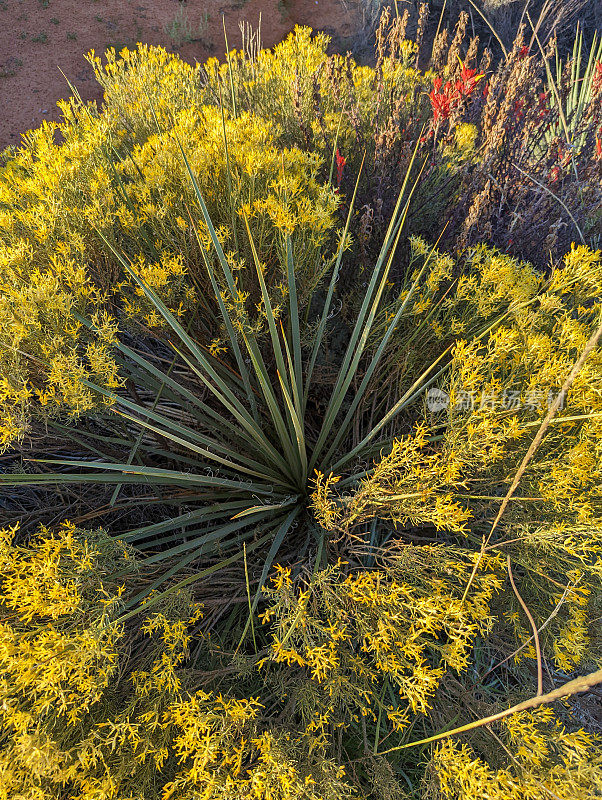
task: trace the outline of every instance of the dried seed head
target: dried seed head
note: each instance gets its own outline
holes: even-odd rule
[[[479,38],[480,37],[476,36],[470,39],[469,45],[465,59],[465,63],[467,66],[476,65],[478,53]]]
[[[483,52],[479,66],[479,73],[485,74],[489,71],[492,61],[492,54],[490,48],[485,48],[484,52]]]
[[[468,14],[463,10],[459,16],[452,42],[448,52],[447,69],[450,76],[452,76],[459,70],[459,63],[461,46],[465,37],[468,20]]]
[[[420,4],[416,35],[415,43],[417,48],[416,59],[415,63],[417,68],[418,66],[420,51],[428,19],[429,11],[429,4],[425,2]]]
[[[445,29],[437,34],[434,40],[430,62],[430,68],[436,71],[441,71],[444,66],[444,60],[448,45],[448,30]]]

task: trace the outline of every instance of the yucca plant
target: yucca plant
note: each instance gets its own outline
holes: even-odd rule
[[[119,368],[121,390],[81,377],[82,385],[104,400],[119,424],[105,423],[108,430],[49,422],[70,449],[82,454],[80,458],[38,458],[50,471],[1,474],[0,486],[114,486],[109,510],[127,485],[130,501],[143,503],[151,486],[160,511],[145,524],[114,533],[143,553],[150,577],[127,601],[132,614],[152,592],[156,599],[252,555],[253,598],[249,595],[249,625],[274,559],[298,561],[317,548],[319,563],[330,524],[314,501],[336,483],[339,497],[362,497],[362,482],[423,414],[407,412],[451,365],[454,346],[461,334],[477,345],[508,316],[510,297],[484,313],[468,307],[464,323],[450,319],[450,330],[436,334],[437,346],[427,345],[448,303],[454,280],[428,313],[430,291],[452,275],[445,258],[420,246],[420,267],[407,266],[401,280],[398,248],[413,194],[421,173],[414,150],[375,264],[362,271],[354,259],[346,270],[345,257],[361,172],[357,176],[338,244],[319,269],[295,262],[293,235],[283,231],[279,248],[270,247],[270,264],[264,264],[249,224],[248,209],[231,204],[234,251],[227,251],[223,231],[215,227],[183,144],[178,140],[179,150],[194,192],[196,207],[189,209],[190,234],[194,237],[212,295],[201,299],[199,314],[185,325],[141,276],[137,266],[101,230],[96,233],[163,324],[163,334],[143,340],[133,338],[131,328],[113,339],[113,356]],[[372,521],[371,545],[389,535],[389,523],[379,527],[377,510]],[[71,312],[92,338],[100,331],[99,321]],[[536,302],[534,298],[512,303],[516,310]],[[214,316],[220,322],[221,338],[216,342]],[[421,497],[424,491],[418,487],[405,500]],[[386,500],[382,520],[392,519]],[[229,172],[225,196],[235,180]]]
[[[324,401],[325,381],[319,374],[328,368],[328,350],[333,347],[329,321],[346,251],[355,197],[354,192],[336,250],[302,305],[298,297],[302,265],[294,264],[292,236],[282,234],[281,284],[266,285],[266,267],[257,251],[245,211],[238,237],[252,254],[257,290],[256,298],[240,290],[231,254],[225,252],[219,232],[214,226],[183,146],[179,145],[199,207],[191,211],[190,220],[213,292],[210,302],[221,321],[225,345],[216,352],[188,329],[138,274],[133,263],[99,232],[100,237],[163,321],[172,353],[171,361],[151,352],[144,354],[123,336],[114,340],[114,353],[123,383],[135,386],[137,401],[120,392],[82,378],[83,385],[102,396],[124,423],[125,435],[104,435],[53,423],[69,442],[92,455],[75,460],[43,459],[58,471],[1,475],[0,482],[5,485],[115,485],[111,505],[125,485],[135,489],[157,487],[163,507],[186,505],[187,511],[122,533],[121,538],[148,554],[144,564],[162,566],[155,579],[129,601],[131,608],[171,580],[169,592],[259,549],[264,562],[254,600],[255,606],[273,560],[294,529],[307,547],[313,536],[320,546],[325,532],[312,516],[309,501],[315,476],[345,470],[350,487],[365,474],[365,462],[382,448],[394,418],[419,397],[441,368],[441,356],[400,396],[384,404],[379,396],[380,416],[369,420],[364,402],[388,344],[426,268],[426,263],[392,316],[383,301],[412,195],[410,176],[416,160],[412,159],[376,263],[366,274],[365,292],[352,320],[343,323],[345,340],[338,369]],[[212,566],[174,583],[176,576],[205,557]],[[76,319],[94,335],[95,322],[76,313]],[[129,452],[126,459],[115,460],[114,451]],[[373,329],[378,324],[379,343],[375,347]],[[379,379],[385,396],[391,388]],[[283,299],[277,307],[274,287]]]
[[[558,109],[559,119],[545,131],[546,142],[550,142],[558,136],[567,139],[567,143],[578,153],[586,143],[587,131],[583,129],[583,118],[592,99],[592,90],[597,70],[602,59],[602,43],[596,31],[594,33],[589,51],[584,53],[584,42],[583,31],[578,27],[575,37],[571,56],[563,61],[557,45],[555,51],[555,75],[548,67],[548,90],[551,102]]]

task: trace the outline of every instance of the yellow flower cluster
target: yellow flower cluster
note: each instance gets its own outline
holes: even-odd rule
[[[447,409],[440,417],[428,416],[425,421],[445,424],[444,443],[436,448],[459,462],[457,473],[465,479],[486,466],[490,469],[506,461],[504,480],[518,464],[518,456],[541,422],[551,400],[559,394],[565,380],[599,322],[602,255],[582,246],[574,248],[548,279],[536,274],[531,267],[481,247],[467,253],[459,263],[460,275],[452,279],[453,263],[447,255],[432,254],[426,275],[415,290],[414,306],[407,316],[408,329],[401,324],[398,343],[392,347],[391,361],[396,357],[401,391],[447,346],[454,351],[443,387],[448,395]],[[562,401],[559,422],[554,423],[535,459],[537,470],[530,469],[532,494],[541,494],[551,508],[567,510],[580,523],[600,518],[600,462],[597,443],[600,439],[602,361],[598,350],[592,354]],[[398,348],[410,338],[413,342],[412,355],[401,360]],[[415,239],[414,250],[423,259],[429,257],[428,247]]]
[[[532,713],[525,712],[507,718],[504,724],[507,743],[502,742],[505,753],[501,753],[498,743],[492,739],[492,744],[507,765],[496,770],[474,755],[470,747],[448,740],[438,747],[433,759],[434,775],[433,796],[446,800],[470,800],[477,797],[486,797],[492,800],[539,800],[543,797],[555,797],[561,800],[589,800],[602,792],[602,755],[600,737],[582,731],[568,732],[548,707]]]
[[[396,526],[431,524],[440,529],[463,532],[472,513],[454,499],[454,492],[466,485],[461,469],[461,463],[454,453],[449,457],[439,452],[429,452],[427,448],[427,429],[420,424],[413,435],[395,440],[388,454],[375,464],[369,476],[363,480],[355,493],[341,501],[338,508],[329,490],[336,482],[331,478],[328,484],[322,485],[319,477],[312,498],[315,514],[327,530],[339,529],[346,531],[376,516],[391,521]]]
[[[297,735],[261,724],[262,705],[253,698],[240,698],[198,688],[186,663],[192,628],[198,622],[202,609],[183,594],[173,595],[132,625],[119,621],[124,605],[123,589],[110,575],[118,573],[135,582],[137,563],[125,545],[101,533],[84,532],[67,523],[53,533],[43,528],[29,545],[19,544],[19,529],[0,531],[0,798],[4,800],[56,800],[73,796],[83,800],[197,800],[200,796],[217,800],[331,800],[353,796],[341,768],[327,759],[311,760]]]
[[[491,627],[490,602],[501,586],[498,559],[488,558],[469,601],[461,601],[461,591],[477,556],[452,548],[426,547],[416,549],[432,570],[427,583],[407,582],[410,574],[401,560],[387,559],[386,570],[348,572],[343,563],[317,572],[304,590],[296,585],[289,569],[280,568],[266,592],[271,604],[263,615],[263,622],[273,622],[273,636],[269,661],[302,667],[312,690],[291,692],[311,734],[321,731],[324,738],[330,727],[366,717],[376,721],[379,711],[383,682],[388,682],[396,691],[395,702],[384,705],[387,717],[396,728],[403,729],[410,721],[410,713],[426,713],[441,679],[449,668],[459,673],[466,669],[474,638]]]

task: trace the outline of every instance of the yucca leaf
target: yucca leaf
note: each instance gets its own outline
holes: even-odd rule
[[[285,473],[292,478],[300,478],[298,466],[298,454],[295,449],[289,432],[284,421],[270,382],[269,376],[259,349],[254,341],[249,340],[249,353],[273,423],[286,457],[286,464]]]
[[[298,386],[295,374],[295,369],[286,336],[281,322],[281,332],[287,363],[289,379],[288,383],[292,388],[292,398],[293,404],[296,414],[299,419],[302,419],[303,412],[301,392],[302,388]]]
[[[60,425],[51,420],[47,423],[49,428],[62,431],[69,439],[81,447],[101,457],[103,457],[107,454],[95,447],[80,436],[79,436],[67,426]],[[128,447],[132,443],[124,439],[119,441],[122,446]],[[103,441],[107,441],[106,440],[103,436]]]
[[[23,473],[19,474],[9,473],[0,474],[0,485],[8,486],[25,485],[31,486],[49,484],[65,485],[72,484],[116,484],[120,482],[130,484],[167,485],[186,486],[190,483],[184,478],[175,478],[168,480],[162,477],[146,476],[145,481],[141,480],[140,475],[131,473],[125,474],[81,473],[66,473]],[[85,462],[89,466],[90,462]]]
[[[255,425],[246,415],[240,415],[235,407],[230,405],[224,398],[223,402],[226,407],[246,430],[254,440],[256,444],[272,462],[280,467],[284,474],[289,474],[289,465],[286,461],[271,444],[268,437],[259,429]],[[198,376],[204,382],[206,380],[200,371],[184,353],[182,353],[172,342],[172,346],[180,356]]]
[[[75,429],[69,426],[59,423],[55,420],[50,419],[47,424],[49,428],[55,429],[62,432],[69,438],[75,433],[81,437],[85,436],[94,440],[98,440],[104,444],[114,444],[126,448],[130,446],[132,442],[131,438],[127,438],[106,433],[107,427],[105,427],[105,432],[100,433],[86,429],[84,430]],[[86,446],[84,440],[81,441]]]
[[[281,384],[281,388],[294,428],[297,445],[297,453],[301,469],[301,478],[304,482],[307,475],[307,466],[308,466],[305,442],[305,436],[302,422],[299,418],[293,402],[288,393],[288,391],[279,373],[278,374]]]
[[[283,374],[285,370],[284,359],[280,342],[276,327],[275,318],[269,295],[263,274],[263,268],[260,262],[248,221],[247,215],[245,213],[243,216],[250,245],[265,310],[265,314],[272,343],[272,347],[276,363],[277,369]]]
[[[229,438],[241,438],[249,443],[253,441],[243,430],[224,417],[215,410],[203,402],[192,392],[177,381],[167,376],[163,372],[130,348],[120,343],[117,348],[141,368],[133,371],[131,365],[127,365],[135,377],[145,385],[149,386],[148,375],[150,374],[162,383],[166,384],[173,391],[175,396],[179,395],[191,404],[189,408],[191,414],[196,415],[199,420],[218,428],[224,433],[228,434]]]
[[[291,332],[294,368],[294,382],[296,386],[296,394],[299,399],[298,412],[301,416],[303,412],[300,403],[303,394],[302,383],[302,364],[301,341],[299,317],[299,310],[296,286],[295,269],[293,260],[292,243],[290,235],[287,234],[285,239],[286,249],[287,277],[289,304],[289,315]],[[284,339],[287,350],[286,339]]]
[[[364,449],[388,423],[405,408],[416,400],[449,366],[448,363],[427,380],[428,375],[451,350],[451,345],[416,379],[410,387],[377,424],[373,426],[367,435],[353,448],[338,460],[331,468],[334,473],[352,459],[360,454]]]
[[[256,345],[254,338],[249,336],[242,332],[243,337],[250,355],[264,396],[268,404],[273,421],[279,433],[283,447],[290,449],[291,442],[283,421],[270,385],[269,378],[259,350]],[[234,330],[211,268],[208,262],[206,262],[207,267],[214,290],[230,335],[234,338]],[[266,312],[268,316],[268,320],[273,319],[273,314],[266,291],[264,295],[264,301],[266,301]],[[245,219],[250,241],[257,264],[256,252],[246,218]],[[256,268],[261,272],[259,264]],[[263,283],[263,275],[259,276]],[[253,397],[253,404],[256,404]]]
[[[207,271],[214,294],[217,303],[228,334],[229,341],[240,373],[250,407],[253,418],[259,425],[259,420],[256,402],[248,371],[242,355],[232,321],[225,304],[219,287],[217,283],[211,262],[205,253],[205,250],[199,236],[198,231],[191,217],[191,220],[201,255]],[[199,191],[196,182],[189,167],[188,167],[195,190]]]
[[[220,443],[219,438],[211,438],[145,407],[137,404],[115,393],[85,379],[81,379],[83,384],[127,409],[150,419],[162,425],[165,429],[159,429],[137,418],[118,412],[123,417],[132,421],[137,425],[154,431],[165,437],[175,441],[173,431],[181,435],[179,443],[188,440],[191,445],[190,449],[194,449],[189,440],[193,440],[214,448],[218,451],[233,458],[237,458],[246,464],[247,469],[254,467],[258,470],[266,470],[265,466]],[[279,473],[273,473],[270,479],[277,477]],[[213,457],[216,461],[219,457],[214,454]]]
[[[125,475],[164,479],[168,484],[172,481],[187,482],[195,484],[219,487],[225,489],[231,489],[273,495],[273,488],[264,484],[249,483],[211,476],[181,472],[167,469],[125,464],[119,464],[111,462],[97,462],[73,460],[41,459],[36,459],[37,462],[63,466],[80,467],[86,467],[120,472]],[[76,474],[68,477],[78,477]],[[62,477],[67,477],[64,473]]]
[[[352,402],[342,423],[337,426],[337,432],[324,458],[324,462],[328,463],[340,441],[347,431],[352,422],[356,411],[363,397],[371,379],[379,363],[381,357],[388,343],[396,328],[398,323],[423,275],[441,237],[442,233],[429,253],[421,269],[413,282],[404,299],[390,323],[369,365],[364,374],[361,384],[354,394]]]
[[[295,495],[287,498],[280,503],[268,505],[258,505],[247,508],[233,516],[232,519],[237,519],[254,515],[261,512],[281,509],[293,504],[299,499],[299,495]]]
[[[230,556],[211,566],[199,571],[171,586],[162,592],[154,594],[143,604],[123,614],[115,620],[113,624],[122,624],[133,617],[164,601],[165,598],[198,581],[213,574],[244,557],[242,551]],[[136,606],[140,601],[145,599],[151,591],[164,581],[159,580],[138,595],[127,602],[125,606],[126,609]],[[260,547],[270,538],[270,534],[266,534],[249,545],[246,549],[247,553]]]
[[[138,541],[178,528],[182,528],[205,519],[210,519],[217,515],[223,514],[227,515],[236,510],[248,506],[248,499],[242,499],[217,504],[190,511],[172,518],[128,531],[120,537],[129,542]]]
[[[417,144],[406,173],[377,263],[374,269],[342,362],[338,375],[309,465],[309,472],[313,471],[339,411],[344,401],[346,393],[354,377],[371,329],[385,285],[413,193],[417,185],[417,180],[413,185],[401,215],[398,217],[400,206],[418,148]],[[387,266],[381,274],[381,268],[388,253]],[[380,277],[380,283],[376,283]]]
[[[344,229],[340,241],[325,301],[313,346],[305,377],[305,384],[303,405],[305,414],[309,389],[316,361],[322,342],[339,273],[340,267],[354,207],[359,183],[366,154],[364,153],[358,173],[348,212]]]
[[[178,436],[168,429],[162,429],[152,425],[142,420],[118,411],[114,411],[119,415],[133,423],[164,437],[185,448],[202,456],[206,459],[213,461],[235,472],[241,472],[259,478],[263,478],[269,481],[276,483],[277,479],[264,472],[261,472],[247,467],[242,464],[232,461],[195,444],[187,439]],[[199,468],[206,468],[208,465],[200,463]],[[212,445],[215,443],[210,439]]]
[[[255,611],[261,595],[261,591],[265,583],[268,573],[279,550],[288,532],[294,521],[299,514],[301,509],[297,506],[289,514],[277,530],[264,563],[255,596],[251,606],[249,615],[236,650],[238,651],[246,635],[252,620],[252,615]]]
[[[283,448],[284,452],[288,454],[290,464],[292,459],[296,461],[300,469],[300,458],[293,446],[293,432],[287,428],[276,398],[265,363],[255,339],[244,336],[248,351],[255,370],[256,376],[267,404],[271,418]],[[246,215],[244,219],[255,265],[263,301],[277,369],[282,373],[286,373],[286,369],[273,310],[263,275],[263,269],[259,260]],[[298,480],[303,480],[303,473],[297,469],[296,474]]]
[[[247,420],[248,425],[258,432],[254,421],[227,384],[216,371],[198,345],[186,332],[183,327],[168,308],[137,274],[100,231],[97,232],[116,256],[126,271],[141,288],[147,298],[176,334],[179,339],[187,348],[197,361],[203,373],[198,370],[196,372],[210,391],[214,394],[219,401],[232,412],[232,408],[236,409],[238,416]]]
[[[248,527],[249,523],[246,519],[241,520],[237,519],[218,526],[211,527],[188,532],[185,536],[188,540],[166,550],[162,550],[154,555],[149,556],[145,556],[143,560],[145,565],[149,565],[172,558],[174,556],[192,549],[196,549],[199,555],[203,554],[206,545],[220,540],[233,533]],[[265,510],[264,515],[272,513],[270,510]],[[203,534],[199,536],[194,535],[199,533]],[[253,535],[254,531],[248,534]]]

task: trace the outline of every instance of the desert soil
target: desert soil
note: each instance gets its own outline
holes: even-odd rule
[[[57,120],[61,117],[56,102],[70,94],[67,79],[75,85],[84,99],[100,101],[103,95],[83,54],[93,49],[98,55],[108,48],[134,47],[137,42],[161,45],[192,63],[214,56],[222,58],[225,52],[223,26],[224,19],[230,47],[239,47],[241,42],[240,23],[247,20],[255,29],[261,17],[261,39],[264,47],[271,47],[280,41],[298,24],[327,32],[332,38],[333,47],[345,51],[351,44],[361,25],[357,0],[31,0],[0,0],[0,151],[11,144],[18,146],[25,131],[36,127],[44,120]]]

